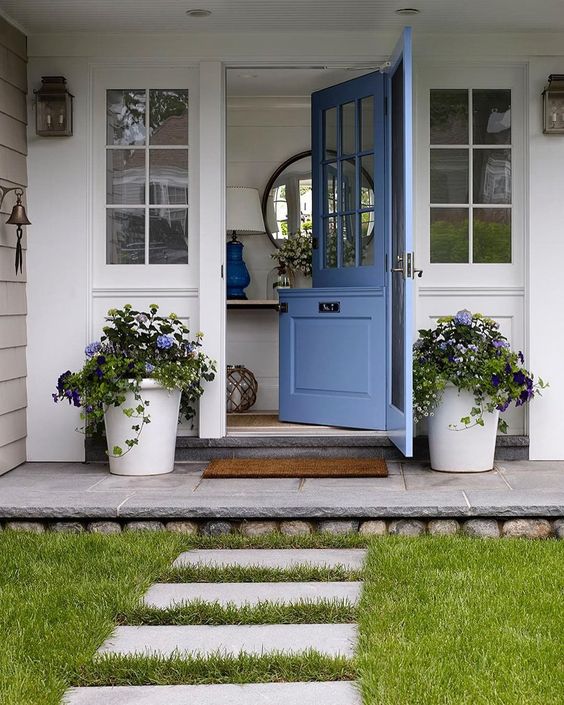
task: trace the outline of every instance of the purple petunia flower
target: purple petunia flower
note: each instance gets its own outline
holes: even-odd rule
[[[522,371],[518,371],[513,374],[513,378],[515,383],[519,385],[524,385],[526,382],[526,378],[523,372]]]
[[[498,375],[497,374],[493,374],[492,377],[492,383],[494,387],[498,387],[500,383],[500,379]]]
[[[524,356],[522,352],[520,350],[518,353],[518,357],[521,363],[524,364]]]
[[[469,326],[472,322],[472,315],[470,311],[463,309],[465,310],[458,311],[454,317],[454,321],[456,325],[464,325]]]
[[[85,351],[86,356],[90,358],[94,356],[101,348],[101,343],[98,341],[96,341],[91,343],[86,346]]]
[[[511,402],[507,401],[497,406],[497,409],[501,412],[505,412],[507,409],[510,403]]]
[[[92,412],[94,408],[93,406],[89,404],[89,405],[86,406],[85,411],[86,413],[90,413]]]
[[[162,350],[170,349],[173,345],[173,341],[171,337],[167,335],[159,335],[156,342],[158,348]]]

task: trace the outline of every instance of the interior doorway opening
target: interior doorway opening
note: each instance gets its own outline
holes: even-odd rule
[[[236,233],[243,247],[242,256],[250,276],[250,284],[245,288],[246,300],[227,299],[226,353],[228,367],[227,406],[227,435],[293,435],[386,435],[385,432],[361,431],[329,426],[288,423],[279,420],[279,334],[278,287],[285,286],[284,273],[277,272],[279,248],[289,236],[298,232],[311,233],[312,207],[311,178],[311,93],[367,73],[369,69],[323,68],[300,67],[290,68],[228,68],[226,82],[227,126],[226,149],[226,187],[252,188],[257,190],[266,233]],[[248,371],[257,382],[254,403],[240,412],[241,390],[237,386]],[[311,287],[311,277],[307,269],[291,271],[293,285],[302,288]]]

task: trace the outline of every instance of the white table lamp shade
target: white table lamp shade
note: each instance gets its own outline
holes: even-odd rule
[[[227,187],[226,217],[227,231],[231,232],[235,231],[239,233],[264,233],[265,229],[264,220],[262,214],[259,193],[257,189],[246,187]]]

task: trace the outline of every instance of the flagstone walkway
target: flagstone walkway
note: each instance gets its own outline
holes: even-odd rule
[[[277,652],[298,655],[312,650],[327,656],[353,657],[357,639],[356,624],[279,624],[275,625],[177,626],[120,626],[100,648],[98,654],[182,656],[210,656],[216,654],[235,657],[241,653],[259,655]],[[305,682],[301,683],[223,684],[159,686],[87,687],[70,689],[64,701],[65,705],[317,705],[361,705],[360,695],[354,682]],[[355,605],[360,597],[361,584],[357,582],[312,583],[232,583],[154,584],[143,598],[146,605],[163,609],[196,600],[244,605],[254,605],[265,602],[287,604],[305,598],[312,601],[345,600]],[[216,549],[184,551],[174,562],[174,567],[193,566],[222,567],[235,566],[243,568],[260,567],[286,569],[304,565],[355,570],[362,568],[366,553],[364,549]]]

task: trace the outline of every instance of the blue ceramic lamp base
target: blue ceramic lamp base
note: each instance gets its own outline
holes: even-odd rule
[[[246,300],[247,296],[243,290],[250,284],[250,276],[247,268],[243,260],[243,244],[237,240],[235,232],[233,233],[232,240],[226,244],[226,279],[227,299],[233,299]]]

